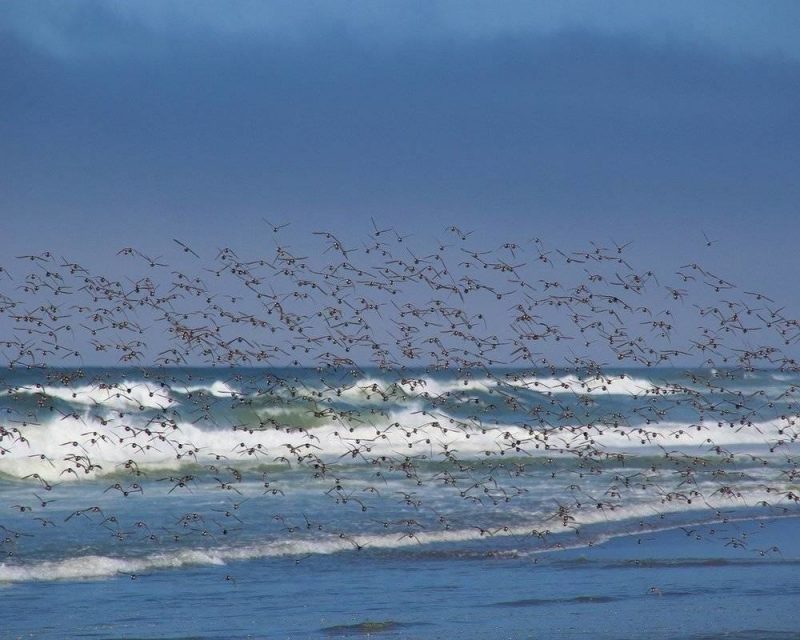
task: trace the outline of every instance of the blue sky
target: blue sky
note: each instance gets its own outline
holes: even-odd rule
[[[367,233],[370,217],[418,236],[439,235],[449,223],[476,230],[492,242],[537,235],[564,249],[585,247],[587,241],[631,243],[630,251],[664,269],[699,256],[723,273],[796,304],[800,146],[800,6],[793,2],[163,2],[159,2],[3,2],[0,6],[0,247],[6,255],[55,248],[77,259],[111,260],[121,246],[134,245],[156,254],[168,251],[175,236],[210,254],[223,245],[253,249],[270,240],[260,219],[291,222],[296,239],[320,227]],[[717,241],[709,251],[703,233]]]

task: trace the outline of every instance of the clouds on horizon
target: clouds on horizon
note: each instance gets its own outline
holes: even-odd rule
[[[677,0],[667,3],[620,0],[609,4],[586,0],[541,0],[535,3],[520,0],[463,2],[458,0],[369,2],[358,0],[335,2],[312,0],[280,3],[251,0],[221,1],[107,0],[80,0],[67,3],[56,0],[8,0],[0,5],[0,32],[5,31],[43,53],[65,59],[99,55],[147,54],[148,49],[184,39],[254,38],[266,43],[305,44],[312,40],[338,37],[373,46],[404,46],[414,42],[488,40],[519,37],[544,36],[573,31],[583,31],[605,37],[633,37],[657,46],[703,49],[734,56],[776,56],[800,60],[800,40],[796,36],[800,23],[800,10],[792,0],[779,0],[768,3],[724,0]]]
[[[363,3],[226,3],[223,17],[217,3],[5,3],[0,4],[0,29],[15,36],[0,39],[0,73],[5,91],[0,107],[0,155],[4,160],[1,250],[68,244],[92,252],[110,237],[171,243],[171,236],[213,245],[224,231],[232,242],[253,242],[250,229],[264,217],[295,220],[292,228],[359,227],[373,217],[408,230],[459,223],[499,236],[516,233],[609,238],[661,249],[705,228],[735,255],[752,249],[767,253],[786,274],[797,271],[792,241],[800,231],[796,210],[800,188],[793,169],[800,164],[800,61],[787,53],[795,43],[777,36],[793,24],[786,3],[769,12],[752,3],[705,3],[702,17],[685,2],[659,6],[620,2],[607,17],[592,3],[537,3],[531,13],[520,3],[506,3],[495,13],[489,3],[386,3],[368,13]],[[774,23],[778,55],[770,49]]]
[[[166,202],[208,203],[209,198],[247,207],[266,198],[290,209],[384,207],[395,211],[423,206],[444,209],[507,207],[516,212],[537,201],[542,208],[627,212],[657,201],[674,210],[700,206],[712,211],[739,205],[784,208],[800,196],[787,172],[798,161],[800,64],[778,60],[732,60],[692,50],[666,52],[629,37],[606,38],[582,31],[526,38],[428,43],[396,51],[376,48],[369,57],[351,40],[319,40],[301,48],[223,41],[189,41],[154,59],[96,57],[65,68],[12,48],[0,70],[12,90],[3,104],[5,156],[15,159],[12,191],[30,181],[38,186],[30,200],[47,196],[48,184],[61,184],[62,199],[87,207],[108,197],[130,203],[152,195]],[[222,188],[212,195],[210,177]]]

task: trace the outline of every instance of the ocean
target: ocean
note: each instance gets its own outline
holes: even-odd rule
[[[273,253],[251,256],[223,246],[212,261],[176,238],[172,254],[155,255],[133,247],[113,248],[101,271],[49,251],[21,255],[0,273],[0,638],[316,638],[364,636],[403,638],[795,638],[800,528],[798,450],[800,321],[757,287],[740,287],[706,264],[679,264],[673,272],[636,267],[622,244],[566,252],[534,239],[480,248],[478,235],[450,227],[445,241],[421,249],[393,230],[375,229],[362,244],[321,230],[294,249],[272,228]]]
[[[378,367],[51,367],[13,367],[0,375],[0,553],[0,638],[553,638],[795,638],[799,630],[795,609],[800,597],[796,398],[800,375],[789,371],[664,367],[588,371],[506,367],[386,369]]]

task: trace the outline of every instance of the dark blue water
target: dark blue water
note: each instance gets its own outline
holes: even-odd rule
[[[650,534],[644,542],[635,537],[618,538],[594,547],[527,556],[524,541],[514,540],[515,551],[492,544],[485,554],[441,548],[422,553],[351,551],[302,559],[267,558],[215,567],[198,567],[97,580],[38,582],[9,585],[2,591],[4,638],[307,638],[354,637],[419,638],[788,638],[797,632],[796,605],[800,596],[798,520],[737,523],[737,531],[779,546],[781,552],[765,557],[746,549],[732,549],[712,540],[698,541],[679,530]]]

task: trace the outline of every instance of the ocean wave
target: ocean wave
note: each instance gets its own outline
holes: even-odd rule
[[[631,457],[637,455],[678,455],[759,456],[780,455],[798,434],[791,416],[749,424],[713,422],[662,422],[639,426],[616,424],[581,424],[549,428],[496,424],[487,425],[475,418],[460,419],[440,410],[434,412],[414,405],[400,409],[354,416],[348,420],[334,412],[307,413],[302,411],[285,417],[276,408],[270,422],[231,425],[129,416],[105,418],[86,413],[55,418],[21,428],[14,446],[6,446],[0,459],[0,472],[16,478],[34,477],[47,482],[86,479],[115,473],[133,464],[140,468],[175,468],[224,460],[230,463],[270,463],[309,465],[317,462],[367,464],[378,459],[396,459],[411,455],[419,460],[462,460],[509,456]],[[295,426],[283,417],[292,418],[304,426]]]
[[[127,410],[143,408],[165,410],[171,407],[176,401],[170,397],[169,388],[165,385],[160,385],[142,381],[123,381],[118,383],[97,383],[88,385],[64,386],[42,385],[38,384],[15,387],[5,391],[6,395],[22,394],[56,399],[79,406],[85,406]]]
[[[415,528],[411,531],[384,533],[343,532],[338,534],[328,533],[307,537],[277,538],[271,541],[234,546],[230,544],[140,553],[134,556],[122,555],[81,554],[65,558],[14,563],[10,562],[0,563],[0,583],[106,579],[121,576],[137,577],[146,573],[192,566],[222,566],[234,562],[274,557],[301,558],[347,552],[409,550],[413,553],[434,553],[437,546],[477,542],[491,537],[500,539],[521,538],[529,541],[525,549],[514,549],[514,557],[532,556],[597,546],[616,538],[647,535],[680,528],[694,528],[719,522],[721,516],[713,514],[713,504],[689,505],[684,503],[661,505],[661,519],[653,521],[653,506],[649,504],[631,505],[613,512],[595,513],[586,509],[568,528],[543,516],[509,526],[501,526],[491,531],[477,526],[432,531]],[[724,518],[727,524],[772,519],[784,519],[798,516],[767,518],[743,516],[736,518]],[[574,529],[599,523],[606,525],[603,529],[576,536]],[[607,528],[609,524],[633,523],[616,530]],[[664,515],[677,516],[684,515],[672,522],[663,520]],[[486,558],[492,552],[482,549],[478,555]],[[464,553],[456,549],[447,553],[456,557]],[[706,517],[696,517],[705,510]],[[641,522],[642,518],[648,519],[647,525]]]
[[[635,378],[623,373],[619,375],[600,375],[584,378],[580,378],[574,375],[569,375],[558,377],[518,376],[513,375],[505,377],[504,382],[510,386],[523,388],[545,394],[614,395],[630,396],[663,395],[681,393],[682,389],[676,385],[664,383],[660,384],[643,378]]]

